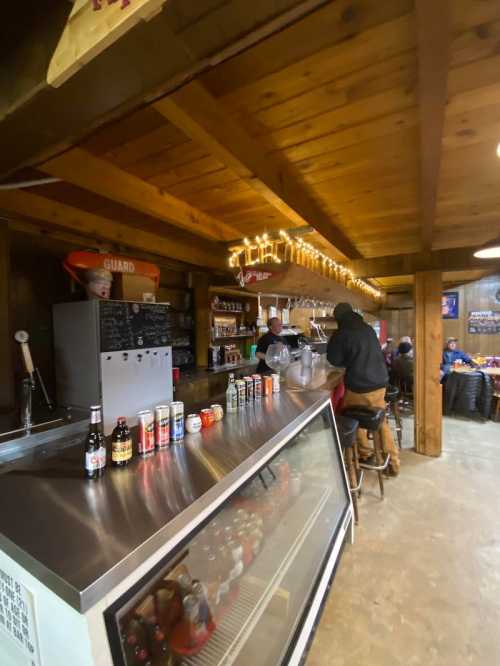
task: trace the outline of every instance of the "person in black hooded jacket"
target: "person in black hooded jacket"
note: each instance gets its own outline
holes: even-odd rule
[[[388,372],[383,353],[374,329],[363,320],[362,316],[354,312],[350,303],[339,303],[334,310],[334,316],[338,324],[338,330],[333,332],[327,347],[327,359],[333,366],[345,368],[344,382],[346,390],[343,403],[344,407],[362,405],[372,407],[385,408],[385,392],[388,381]],[[397,474],[400,468],[399,451],[395,444],[388,424],[385,420],[381,429],[381,434],[384,451],[391,454],[390,468],[393,474]],[[360,455],[365,458],[373,453],[368,441],[366,431],[358,430],[358,443]]]

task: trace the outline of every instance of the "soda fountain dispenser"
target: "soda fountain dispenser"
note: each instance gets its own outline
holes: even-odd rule
[[[102,404],[104,432],[110,434],[119,416],[125,416],[131,425],[137,424],[137,412],[173,400],[172,375],[172,353],[169,344],[169,306],[165,304],[104,300],[92,300],[80,302],[60,304],[53,306],[54,338],[57,394],[59,405],[77,407],[85,409],[94,404]]]

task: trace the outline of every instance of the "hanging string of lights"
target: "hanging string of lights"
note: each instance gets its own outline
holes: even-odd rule
[[[234,268],[240,268],[265,263],[295,263],[341,283],[351,289],[356,289],[375,300],[382,300],[384,296],[382,292],[360,278],[356,278],[351,270],[335,261],[301,238],[291,238],[286,231],[280,229],[278,237],[272,238],[266,233],[261,236],[256,236],[254,240],[244,239],[243,244],[229,248],[229,267]]]

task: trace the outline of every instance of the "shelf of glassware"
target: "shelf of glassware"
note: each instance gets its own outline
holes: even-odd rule
[[[163,570],[131,597],[118,602],[118,610],[113,610],[110,639],[118,666],[133,666],[137,664],[201,666],[230,665],[275,666],[285,661],[292,651],[314,589],[336,542],[346,532],[350,507],[345,478],[334,436],[329,407],[321,412],[268,464],[243,488],[238,491],[165,565]]]

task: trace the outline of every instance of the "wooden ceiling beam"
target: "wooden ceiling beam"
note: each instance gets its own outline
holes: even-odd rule
[[[222,270],[226,268],[224,252],[215,245],[205,241],[203,247],[173,238],[164,237],[116,222],[108,219],[56,201],[20,190],[0,190],[0,212],[5,219],[35,220],[49,226],[95,239],[107,241],[154,254],[167,257],[191,264]]]
[[[38,167],[44,172],[77,186],[178,227],[211,240],[224,241],[235,239],[242,235],[237,230],[169,194],[160,188],[151,184],[80,148],[74,148]]]
[[[423,249],[431,249],[433,229],[436,213],[437,198],[442,148],[442,142],[447,96],[447,84],[451,37],[451,22],[449,0],[417,0],[416,5],[417,44],[418,52],[418,86],[420,129],[420,193],[422,236]]]
[[[6,177],[20,168],[45,160],[81,140],[96,128],[120,117],[143,104],[166,94],[186,82],[297,22],[320,7],[329,4],[330,0],[283,0],[278,3],[260,2],[249,10],[248,0],[235,0],[224,4],[224,17],[217,16],[217,8],[194,12],[199,0],[170,0],[160,12],[150,20],[140,22],[84,65],[59,88],[51,88],[47,82],[47,68],[55,47],[54,43],[63,28],[70,5],[57,21],[50,16],[56,26],[49,36],[41,30],[28,34],[25,39],[37,48],[23,49],[23,43],[9,56],[8,71],[25,73],[23,85],[9,77],[0,82],[0,122],[2,126],[0,142],[0,177]],[[196,29],[191,37],[182,34],[179,24],[186,10],[197,14]],[[114,6],[106,4],[101,13],[95,12],[93,18],[101,33],[109,10],[115,11]],[[71,47],[81,51],[80,35],[72,35]],[[137,3],[133,2],[126,11],[132,10]]]
[[[357,277],[365,279],[370,278],[379,278],[414,274],[418,271],[432,270],[453,271],[476,269],[500,270],[500,259],[485,260],[473,257],[473,252],[478,248],[474,247],[466,247],[464,248],[457,248],[409,254],[383,256],[374,258],[356,260],[349,262],[348,266]]]
[[[311,195],[307,187],[289,165],[265,153],[264,149],[238,122],[233,119],[225,107],[199,81],[193,81],[177,91],[155,103],[154,108],[197,143],[204,146],[214,156],[246,182],[295,225],[309,225],[313,227],[342,254],[349,258],[356,258],[361,256],[355,247],[339,228],[334,225],[331,216],[327,215]]]

